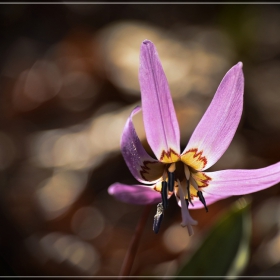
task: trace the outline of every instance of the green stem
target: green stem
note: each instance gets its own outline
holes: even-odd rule
[[[141,237],[151,209],[152,205],[146,205],[142,215],[138,223],[133,237],[131,241],[125,257],[122,266],[120,273],[120,279],[121,277],[122,276],[129,276],[135,258],[139,243]]]

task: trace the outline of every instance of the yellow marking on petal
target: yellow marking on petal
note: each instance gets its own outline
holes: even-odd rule
[[[205,174],[206,173],[200,172],[193,172],[192,175],[193,178],[197,183],[199,187],[206,187],[210,184],[208,183],[213,179]]]
[[[190,183],[190,195],[192,200],[194,197],[197,197],[197,191],[194,186]]]
[[[173,163],[179,161],[180,161],[180,155],[179,155],[174,151],[171,149],[170,148],[168,152],[167,153],[164,149],[162,152],[160,159],[161,162],[166,163]]]
[[[181,157],[182,162],[196,170],[200,170],[204,168],[206,166],[207,162],[207,160],[205,156],[202,156],[203,152],[204,151],[198,151],[198,150],[196,147],[195,149],[191,149],[184,153]]]

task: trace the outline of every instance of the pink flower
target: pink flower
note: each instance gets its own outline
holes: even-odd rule
[[[212,101],[204,115],[194,131],[185,149],[180,153],[180,132],[167,80],[155,47],[151,41],[146,40],[141,44],[139,78],[141,92],[143,119],[147,140],[157,159],[150,157],[143,147],[136,133],[131,118],[142,109],[136,106],[127,121],[122,135],[121,144],[122,153],[128,167],[135,178],[140,182],[148,185],[135,185],[131,186],[118,183],[111,185],[107,192],[124,202],[136,204],[147,204],[158,203],[157,212],[154,222],[154,230],[157,234],[164,212],[168,204],[168,199],[174,194],[181,209],[182,215],[182,226],[187,226],[190,236],[193,232],[192,226],[198,223],[189,215],[189,206],[194,209],[204,207],[208,211],[207,206],[216,201],[234,195],[242,195],[262,190],[280,182],[280,162],[260,169],[244,170],[224,170],[213,172],[205,172],[205,170],[217,162],[229,146],[235,133],[241,117],[243,104],[244,80],[241,61],[232,67],[226,74],[220,84]]]

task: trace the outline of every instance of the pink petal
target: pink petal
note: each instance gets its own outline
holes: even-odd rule
[[[126,185],[119,183],[115,183],[108,188],[108,193],[113,196],[117,199],[123,202],[128,203],[142,205],[159,203],[161,200],[161,193],[156,191],[151,187],[143,185]]]
[[[207,110],[193,133],[187,146],[182,154],[182,161],[197,170],[204,170],[212,166],[223,154],[230,144],[235,133],[241,117],[243,104],[244,79],[242,69],[242,63],[239,62],[227,72],[219,86],[213,99]]]
[[[264,168],[248,170],[225,170],[213,172],[205,172],[206,175],[212,178],[210,182],[208,187],[203,188],[204,194],[206,193],[214,195],[225,195],[229,196],[234,195],[242,195],[251,193],[259,191],[270,187],[280,182],[280,162],[277,163]]]
[[[164,168],[164,164],[156,160],[149,156],[143,147],[137,135],[132,121],[132,117],[142,109],[140,107],[136,107],[132,112],[125,125],[122,136],[121,141],[121,148],[122,154],[129,169],[132,174],[139,182],[144,183],[152,183],[157,181],[162,176]]]
[[[179,160],[180,148],[180,134],[179,127],[170,92],[167,80],[164,72],[156,49],[154,45],[151,41],[146,40],[141,44],[140,57],[139,80],[141,91],[141,96],[143,113],[143,117],[147,140],[153,151],[158,159],[159,160],[167,163]]]
[[[216,202],[217,201],[224,199],[230,196],[230,195],[223,196],[210,194],[205,192],[203,192],[203,195],[205,199],[206,203],[207,207],[208,206]],[[189,210],[196,209],[204,208],[204,206],[201,202],[198,197],[194,197],[193,201],[192,199],[193,207],[190,203],[189,206]],[[177,197],[176,196],[178,204],[181,208],[181,202],[179,198]]]

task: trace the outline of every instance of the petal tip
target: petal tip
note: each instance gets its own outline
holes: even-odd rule
[[[150,50],[154,51],[155,50],[155,46],[153,42],[147,39],[146,39],[142,42],[141,46],[141,50],[143,51]]]
[[[242,62],[239,62],[235,65],[240,69],[244,68],[243,67],[243,63]]]
[[[109,186],[108,190],[107,190],[110,195],[114,195],[115,191],[114,192],[115,188],[115,184],[114,184],[110,186]]]
[[[140,111],[141,111],[142,107],[141,109],[141,106],[137,105],[137,107],[136,105],[132,112],[130,116],[131,118]]]
[[[147,45],[152,44],[153,46],[153,44],[150,40],[146,39],[142,42],[143,45]]]

